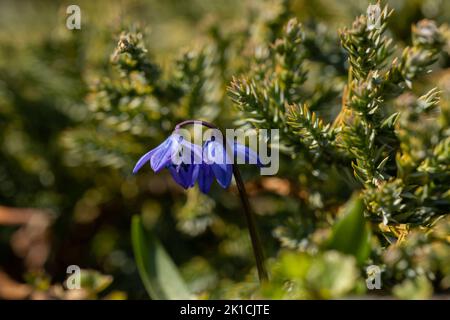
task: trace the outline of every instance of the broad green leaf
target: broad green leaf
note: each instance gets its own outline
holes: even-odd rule
[[[367,224],[363,214],[364,210],[364,205],[362,200],[358,197],[354,197],[348,201],[344,208],[344,211],[341,219],[334,225],[331,236],[326,245],[327,249],[333,249],[354,256],[360,265],[364,263],[370,254],[370,244],[371,232],[369,227]]]
[[[135,215],[132,220],[131,232],[133,249],[139,273],[145,287],[150,297],[155,300],[190,299],[192,297],[188,290],[175,265],[157,238],[149,231],[146,235],[139,216]]]

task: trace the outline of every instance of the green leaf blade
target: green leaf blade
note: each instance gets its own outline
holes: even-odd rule
[[[364,264],[370,253],[370,245],[371,233],[364,217],[364,202],[358,197],[353,197],[345,206],[342,218],[334,225],[331,236],[326,245],[327,249],[333,249],[354,256],[358,263],[360,265]]]
[[[146,235],[139,216],[135,215],[132,220],[131,230],[132,244],[136,262],[140,276],[143,282],[145,288],[151,299],[158,300],[166,300],[191,299],[192,297],[184,281],[178,271],[176,266],[159,241],[152,233]]]

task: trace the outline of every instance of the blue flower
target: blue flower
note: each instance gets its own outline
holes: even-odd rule
[[[221,188],[228,188],[231,183],[233,172],[233,167],[232,160],[228,154],[223,143],[212,139],[208,141],[201,147],[187,141],[179,134],[173,133],[164,142],[141,157],[136,164],[133,170],[134,175],[145,163],[149,162],[154,172],[158,172],[164,168],[169,170],[174,180],[181,186],[186,189],[193,187],[198,180],[200,190],[204,193],[208,193],[215,178]],[[259,158],[255,152],[244,145],[234,142],[234,157],[246,163],[261,165]]]

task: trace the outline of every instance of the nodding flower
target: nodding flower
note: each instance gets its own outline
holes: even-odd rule
[[[261,161],[254,151],[236,141],[233,143],[225,140],[225,144],[212,137],[201,146],[191,143],[178,133],[181,126],[198,123],[212,129],[218,129],[214,125],[204,121],[196,120],[187,120],[178,124],[171,135],[162,143],[142,156],[136,164],[133,170],[134,175],[145,164],[149,162],[154,172],[158,172],[165,168],[169,170],[174,180],[185,189],[193,187],[197,181],[201,192],[208,193],[214,180],[215,179],[222,188],[228,188],[234,175],[237,187],[246,217],[260,282],[268,280],[268,274],[264,262],[264,257],[261,242],[256,228],[255,217],[250,205],[246,191],[238,167],[233,163],[235,157],[239,163],[249,163],[261,166]],[[233,145],[232,152],[228,153],[230,145]]]
[[[228,188],[231,183],[233,172],[233,160],[227,152],[225,144],[214,139],[214,137],[207,141],[201,146],[192,143],[183,138],[176,130],[163,142],[158,146],[145,154],[138,160],[133,170],[134,175],[144,164],[149,163],[154,172],[158,172],[165,168],[169,170],[175,182],[186,189],[193,187],[198,180],[200,190],[204,193],[208,193],[214,180],[224,189]],[[234,155],[240,162],[253,163],[259,166],[262,165],[255,151],[235,141],[233,145]]]

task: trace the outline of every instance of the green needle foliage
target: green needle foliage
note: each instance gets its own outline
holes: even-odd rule
[[[375,225],[381,222],[379,232],[382,242],[389,238],[384,234],[391,226],[395,229],[399,226],[431,226],[435,220],[449,213],[450,208],[449,149],[447,128],[435,123],[431,132],[418,123],[431,116],[432,110],[439,109],[440,95],[438,88],[433,88],[419,98],[409,95],[408,107],[401,108],[406,92],[412,89],[415,79],[429,72],[438,59],[445,43],[444,36],[446,26],[439,28],[434,21],[423,20],[412,26],[412,43],[399,55],[392,38],[387,35],[388,22],[393,12],[386,6],[382,10],[378,4],[368,7],[378,13],[372,22],[367,14],[359,16],[350,27],[340,30],[341,45],[348,55],[348,72],[346,84],[343,89],[341,110],[332,122],[326,123],[317,112],[312,111],[302,90],[307,77],[305,62],[304,32],[295,19],[288,22],[280,37],[255,57],[253,69],[246,75],[234,80],[229,90],[231,97],[240,110],[248,116],[247,121],[257,128],[279,128],[283,131],[282,142],[287,146],[293,146],[303,159],[309,156],[316,169],[322,170],[324,161],[342,172],[352,168],[354,177],[361,183],[361,194],[365,204],[365,214]],[[330,247],[340,247],[337,242]],[[416,139],[420,141],[418,151]]]
[[[233,81],[229,90],[231,97],[238,107],[248,116],[247,121],[257,128],[280,128],[284,134],[284,143],[289,146],[296,146],[313,155],[314,160],[321,156],[321,161],[333,161],[338,167],[351,165],[355,176],[362,184],[368,214],[374,221],[381,221],[385,224],[410,222],[425,225],[434,217],[447,213],[450,203],[444,193],[449,188],[448,179],[433,179],[429,175],[418,184],[417,178],[425,172],[423,166],[437,166],[427,169],[429,173],[438,170],[442,172],[449,169],[438,165],[433,156],[415,165],[396,161],[400,157],[405,157],[407,152],[402,144],[401,136],[410,137],[415,134],[409,127],[411,123],[399,120],[409,112],[413,112],[416,119],[439,106],[439,92],[435,87],[417,100],[415,109],[399,113],[395,101],[406,90],[412,87],[413,80],[425,73],[437,60],[444,44],[443,29],[439,29],[433,21],[423,20],[412,27],[412,45],[405,48],[400,56],[396,56],[392,38],[386,35],[387,24],[392,12],[387,6],[381,10],[379,5],[375,5],[380,13],[372,26],[367,15],[362,15],[355,20],[351,27],[340,30],[341,45],[348,55],[348,71],[347,84],[343,90],[342,109],[333,123],[327,123],[316,113],[312,111],[302,93],[302,86],[308,77],[304,65],[304,59],[307,49],[303,47],[304,33],[296,20],[290,20],[283,31],[281,37],[258,52],[252,69],[249,74]],[[434,202],[427,197],[427,205],[421,204],[407,195],[420,194],[425,187],[428,193],[430,186],[434,191]],[[429,146],[434,156],[438,150],[445,151],[445,133],[439,131],[435,145]],[[404,165],[410,167],[407,175],[403,169]]]

